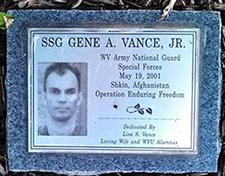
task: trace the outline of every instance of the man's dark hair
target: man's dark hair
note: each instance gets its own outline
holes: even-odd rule
[[[46,84],[48,76],[53,72],[57,73],[58,75],[62,76],[68,71],[66,70],[70,70],[76,77],[78,81],[78,91],[80,91],[80,73],[78,69],[74,66],[72,66],[68,63],[55,63],[47,67],[46,72],[45,70],[44,83],[44,90],[46,93]]]

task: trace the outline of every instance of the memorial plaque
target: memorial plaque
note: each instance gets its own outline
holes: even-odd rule
[[[217,159],[220,151],[219,130],[220,101],[221,93],[220,42],[220,17],[218,13],[213,14],[209,12],[171,12],[169,18],[159,21],[162,11],[86,11],[28,10],[26,11],[9,11],[15,18],[14,24],[8,31],[7,40],[8,44],[7,53],[7,95],[8,107],[7,134],[9,165],[10,171],[44,171],[65,174],[89,175],[113,172],[150,172],[173,173],[196,172],[217,172]]]
[[[185,29],[173,28],[165,30],[145,28],[141,30],[137,28],[127,28],[106,28],[102,30],[73,28],[28,28],[29,41],[28,58],[28,70],[29,104],[30,113],[29,120],[29,152],[36,152],[72,152],[129,153],[149,153],[170,152],[174,153],[181,152],[197,152],[196,145],[196,133],[197,129],[196,122],[198,116],[199,58],[199,29]],[[60,92],[53,92],[43,89],[49,81],[44,75],[51,66],[63,68],[63,64],[70,64],[80,68],[80,79],[79,83],[81,87],[78,94],[77,101],[81,101],[79,106],[71,107],[78,110],[77,115],[72,115],[68,119],[69,124],[74,123],[71,129],[80,128],[76,134],[64,133],[66,129],[62,125],[68,129],[67,120],[59,121],[53,116],[61,116],[61,118],[67,118],[66,112],[70,107],[71,100],[69,95],[64,99],[63,90],[68,88],[60,85],[73,80],[63,80],[63,76],[56,75],[54,86],[50,84],[49,89],[53,88]],[[59,73],[53,69],[52,73]],[[50,129],[54,127],[59,130]]]

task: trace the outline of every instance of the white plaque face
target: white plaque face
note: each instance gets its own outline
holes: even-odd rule
[[[197,153],[197,130],[199,73],[199,29],[195,28],[187,29],[163,29],[116,28],[94,29],[72,28],[29,28],[28,33],[28,72],[29,132],[29,152],[100,153],[116,153],[133,154],[137,153],[150,154],[177,154],[182,153],[193,154]]]

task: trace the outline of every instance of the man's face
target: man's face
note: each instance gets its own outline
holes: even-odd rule
[[[78,89],[78,81],[76,76],[69,70],[67,70],[65,74],[61,76],[59,75],[55,72],[50,73],[46,81],[46,91],[45,95],[46,99],[46,105],[49,113],[54,120],[59,122],[68,121],[74,114],[77,108],[77,103],[79,94]]]

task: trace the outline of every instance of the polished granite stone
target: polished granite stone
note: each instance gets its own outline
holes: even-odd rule
[[[222,82],[220,60],[220,31],[221,25],[219,13],[203,11],[199,12],[195,11],[188,12],[178,11],[172,11],[167,19],[158,21],[162,14],[162,11],[137,10],[115,11],[74,11],[52,10],[12,10],[7,12],[15,17],[15,23],[7,30],[7,79],[6,83],[7,89],[7,140],[9,164],[10,171],[35,171],[54,172],[62,174],[94,175],[103,173],[122,172],[126,173],[133,172],[160,173],[214,172],[217,172],[217,161],[220,150],[219,129],[220,104],[221,100],[221,88]],[[26,32],[28,27],[38,27],[85,26],[90,25],[96,24],[98,27],[102,25],[113,24],[119,25],[134,24],[142,26],[154,27],[156,26],[188,28],[186,27],[200,28],[204,39],[201,50],[200,89],[200,103],[198,124],[199,130],[197,134],[198,138],[198,153],[191,155],[136,155],[92,154],[74,154],[32,153],[28,153],[28,135],[27,80],[27,57],[26,53],[27,47],[26,43],[27,39]]]

